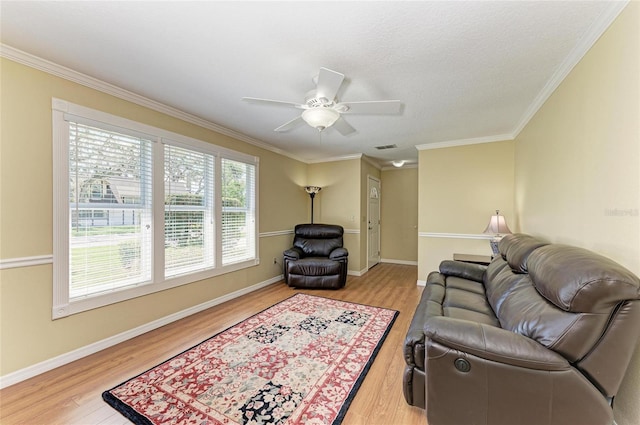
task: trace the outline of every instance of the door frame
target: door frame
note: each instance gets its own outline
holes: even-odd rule
[[[371,175],[367,175],[367,191],[366,195],[367,199],[367,211],[366,222],[367,226],[366,239],[367,261],[367,270],[374,266],[380,262],[380,250],[381,222],[380,218],[381,188],[381,180]],[[377,204],[378,214],[377,213],[378,221],[377,225],[378,227],[377,236],[378,240],[377,244],[378,248],[377,261],[372,265],[370,260],[372,257],[370,251],[370,233],[371,205],[371,196],[372,181],[377,182],[378,200]]]

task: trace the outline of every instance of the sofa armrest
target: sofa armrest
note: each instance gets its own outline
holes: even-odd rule
[[[458,277],[482,283],[484,275],[487,269],[487,266],[477,264],[461,262],[461,261],[446,260],[441,262],[439,269],[441,274]]]
[[[344,248],[340,247],[341,248],[337,248],[330,252],[329,259],[336,260],[340,260],[348,257],[348,250]]]
[[[283,256],[288,259],[293,260],[297,260],[303,257],[303,252],[299,249],[295,247],[291,247],[293,248],[288,249],[283,252]]]
[[[563,371],[568,370],[572,367],[565,358],[553,351],[548,349],[535,341],[516,333],[501,328],[469,321],[444,317],[432,317],[426,320],[424,328],[425,337],[448,347],[477,356],[484,359],[514,366],[532,369],[550,371]]]

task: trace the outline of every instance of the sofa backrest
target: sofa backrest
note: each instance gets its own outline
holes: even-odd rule
[[[532,236],[524,234],[508,234],[501,241],[500,247],[502,256],[507,262],[512,270],[516,273],[527,273],[527,261],[529,256],[533,251],[542,246],[548,245],[548,243],[542,241]]]
[[[555,305],[565,311],[580,313],[608,313],[618,304],[622,301],[640,298],[640,283],[637,277],[620,265],[609,259],[585,249],[563,245],[549,245],[540,248],[531,253],[528,260],[529,274],[538,292]]]
[[[328,257],[331,252],[335,249],[343,246],[343,236],[344,230],[342,226],[325,224],[300,224],[295,226],[294,233],[294,239],[293,246],[301,250],[305,257]]]
[[[485,278],[488,299],[502,327],[530,338],[562,355],[584,373],[606,396],[612,396],[616,393],[640,334],[640,280],[629,271],[611,260],[585,249],[555,244],[547,244],[530,236],[516,234],[503,238],[499,246],[502,257],[496,259],[489,265]]]

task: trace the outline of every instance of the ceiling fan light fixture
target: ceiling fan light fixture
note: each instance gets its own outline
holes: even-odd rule
[[[397,168],[398,168],[402,167],[405,163],[405,160],[394,160],[393,162],[392,160],[392,165]]]
[[[315,107],[317,108],[306,109],[302,114],[302,119],[308,124],[319,131],[321,131],[329,127],[335,123],[338,119],[340,117],[340,113],[331,108],[321,107]]]

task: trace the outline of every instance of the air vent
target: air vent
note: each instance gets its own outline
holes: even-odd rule
[[[392,145],[388,145],[376,146],[375,149],[382,150],[397,148],[397,145],[395,144],[390,144]]]

